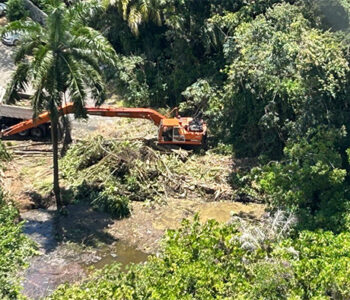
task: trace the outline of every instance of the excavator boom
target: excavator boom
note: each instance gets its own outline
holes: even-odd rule
[[[159,127],[158,138],[158,142],[161,144],[196,145],[201,145],[206,137],[206,124],[201,120],[195,120],[192,118],[182,118],[178,117],[174,118],[167,118],[153,109],[145,108],[125,108],[103,107],[91,107],[87,106],[85,108],[88,115],[95,115],[109,117],[115,117],[138,118],[151,120],[155,125]],[[50,116],[49,112],[40,113],[37,118],[26,120],[1,131],[0,137],[13,135],[41,125],[50,122]],[[60,115],[64,115],[74,113],[74,103],[69,103],[59,109]]]
[[[124,108],[102,107],[91,107],[87,106],[85,108],[88,115],[94,115],[110,117],[118,117],[137,118],[148,119],[154,122],[155,125],[159,126],[161,120],[165,118],[164,116],[154,110],[145,108]],[[2,136],[8,136],[13,135],[18,133],[38,126],[45,123],[50,122],[50,115],[47,111],[43,113],[39,114],[37,118],[31,119],[21,122],[2,131]],[[59,114],[64,115],[74,113],[74,107],[73,103],[69,103],[59,109]]]

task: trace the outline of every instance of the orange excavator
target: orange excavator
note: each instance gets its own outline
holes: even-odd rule
[[[199,146],[205,143],[207,131],[207,125],[203,120],[189,117],[181,117],[177,114],[175,118],[167,118],[153,109],[143,108],[125,108],[103,107],[92,107],[86,106],[85,108],[88,115],[96,115],[106,117],[117,117],[150,119],[155,125],[159,127],[158,136],[158,144],[181,145],[186,145]],[[2,130],[0,136],[0,137],[4,137],[20,133],[46,123],[50,122],[50,115],[48,111],[40,114],[37,118],[24,121]],[[74,107],[73,103],[68,103],[68,104],[59,108],[59,114],[64,115],[74,113]]]

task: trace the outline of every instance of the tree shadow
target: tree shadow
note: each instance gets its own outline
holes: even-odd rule
[[[244,204],[253,203],[260,203],[260,201],[251,195],[247,193],[245,187],[251,185],[251,183],[245,175],[249,174],[252,169],[258,165],[258,158],[235,158],[233,155],[232,160],[231,172],[228,176],[227,181],[231,186],[232,190],[237,191],[233,200]],[[243,181],[244,176],[247,178]]]
[[[27,195],[33,203],[33,208],[39,208],[46,209],[52,205],[54,204],[54,202],[51,196],[52,195],[43,195],[35,191],[29,191],[25,193],[26,197]]]
[[[105,230],[114,222],[109,214],[99,211],[94,210],[88,203],[78,203],[76,204],[71,204],[65,207],[62,213],[57,213],[56,218],[56,228],[61,240],[65,242],[72,242],[86,246],[97,247],[102,244],[106,244],[109,245],[118,240]]]
[[[29,210],[22,214],[22,218],[26,220],[24,227],[24,232],[29,235],[32,239],[38,243],[40,249],[46,253],[55,250],[60,242],[70,242],[79,244],[85,246],[97,247],[103,244],[109,245],[118,240],[105,230],[115,221],[110,214],[92,208],[89,203],[83,201],[72,204],[72,199],[74,199],[74,193],[69,189],[67,190],[63,188],[61,191],[63,200],[66,205],[61,212],[57,212],[54,199],[51,193],[45,195],[32,191],[27,193],[33,203],[33,209]]]
[[[55,212],[54,210],[40,209],[33,209],[21,214],[21,216],[25,221],[23,228],[23,232],[27,235],[31,237],[38,245],[39,249],[46,253],[50,252],[56,249],[58,244],[55,238],[55,228],[53,218],[54,220]]]

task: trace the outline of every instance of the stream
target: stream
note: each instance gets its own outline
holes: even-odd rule
[[[39,255],[32,258],[29,263],[29,267],[21,274],[22,280],[23,294],[31,299],[39,299],[52,293],[57,287],[57,286],[66,282],[72,283],[86,278],[92,269],[99,269],[108,264],[115,262],[121,263],[121,270],[125,270],[126,266],[131,263],[138,263],[146,261],[148,255],[130,246],[125,242],[118,240],[108,244],[102,244],[92,247],[85,247],[78,243],[69,241],[62,243],[57,243],[55,236],[55,223],[54,219],[55,209],[37,209],[28,211],[21,214],[22,219],[26,220],[23,231],[38,244]]]

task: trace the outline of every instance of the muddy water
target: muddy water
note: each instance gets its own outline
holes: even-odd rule
[[[84,247],[80,244],[68,242],[58,244],[55,237],[54,209],[37,209],[25,212],[21,216],[26,222],[24,226],[24,232],[39,244],[39,255],[31,259],[29,266],[22,275],[23,294],[32,299],[38,299],[49,295],[57,286],[66,282],[70,283],[81,280],[87,276],[91,269],[99,269],[110,263],[117,262],[122,263],[122,270],[125,270],[125,266],[131,263],[138,263],[147,260],[147,254],[141,252],[121,241],[116,241],[108,245],[101,245],[98,247]]]

